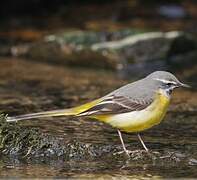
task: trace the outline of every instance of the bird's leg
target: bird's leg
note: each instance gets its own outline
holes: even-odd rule
[[[146,151],[146,152],[150,152],[149,151],[142,139],[139,133],[137,135],[142,145]]]
[[[125,153],[129,156],[129,152],[126,148],[121,134],[120,130],[116,130],[118,131],[118,135],[119,135],[122,146]]]

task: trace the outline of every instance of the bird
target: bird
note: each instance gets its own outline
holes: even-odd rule
[[[129,156],[129,151],[126,147],[122,137],[122,132],[131,133],[136,133],[145,151],[149,152],[149,150],[146,146],[139,133],[159,124],[163,119],[167,111],[170,102],[172,91],[176,88],[180,87],[184,87],[189,88],[190,86],[179,81],[172,73],[165,71],[156,71],[137,81],[125,85],[107,94],[102,97],[92,101],[75,107],[64,109],[47,111],[15,116],[11,117],[7,116],[7,122],[14,122],[22,120],[26,120],[36,118],[41,118],[61,116],[89,117],[110,125],[117,130],[122,145],[123,151]]]

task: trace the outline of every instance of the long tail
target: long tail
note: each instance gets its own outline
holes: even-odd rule
[[[61,116],[68,116],[77,115],[96,105],[101,100],[97,100],[93,101],[77,107],[65,109],[59,110],[46,111],[37,113],[33,113],[29,114],[15,116],[11,117],[7,117],[6,121],[9,122],[13,122],[23,120],[33,119],[38,118],[50,117]]]
[[[57,110],[47,111],[43,112],[35,113],[28,114],[15,116],[11,117],[7,117],[6,121],[8,122],[12,122],[16,121],[25,120],[39,118],[49,117],[62,116],[76,115],[77,112],[73,110],[75,109],[70,108],[72,109],[67,109]]]

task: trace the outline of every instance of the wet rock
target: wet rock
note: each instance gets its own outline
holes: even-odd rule
[[[197,48],[197,43],[196,38],[189,34],[181,32],[173,31],[175,32],[169,32],[165,33],[159,32],[147,33],[141,34],[131,37],[128,39],[124,39],[121,46],[119,45],[122,43],[115,42],[115,44],[105,44],[105,46],[98,46],[97,48],[109,47],[113,49],[119,49],[119,54],[121,58],[125,63],[122,67],[123,67],[123,76],[132,76],[136,74],[139,76],[143,76],[148,74],[153,71],[160,69],[161,70],[180,70],[180,68],[191,67],[191,64],[195,64],[196,62],[195,60],[197,56],[196,50]]]
[[[52,135],[46,133],[42,133],[38,128],[27,128],[16,123],[7,123],[5,120],[5,116],[1,115],[0,122],[0,153],[6,155],[13,156],[11,157],[17,156],[21,156],[25,158],[53,157],[62,157],[66,159],[73,159],[73,160],[97,158],[109,153],[114,148],[113,146],[105,148],[105,146],[100,147],[97,145],[88,144],[77,141],[73,139],[72,141],[66,142],[59,138]]]
[[[28,158],[35,158],[60,157],[66,160],[78,160],[103,158],[110,159],[112,158],[118,160],[124,159],[143,163],[144,162],[154,164],[155,162],[164,163],[183,163],[195,164],[195,160],[190,158],[188,160],[188,156],[180,152],[171,152],[169,151],[165,152],[161,152],[151,151],[148,153],[143,150],[133,150],[129,151],[129,157],[123,152],[119,153],[122,149],[121,144],[120,146],[99,144],[95,144],[83,143],[74,139],[68,142],[64,141],[53,135],[41,132],[38,128],[27,128],[16,123],[9,123],[5,122],[5,116],[1,115],[0,122],[0,154],[11,156],[12,158],[17,157]]]
[[[51,62],[55,64],[60,64],[76,66],[95,67],[105,68],[110,69],[116,69],[118,64],[120,64],[119,60],[116,54],[104,52],[92,51],[91,46],[96,43],[108,41],[114,39],[119,39],[128,35],[136,33],[135,31],[131,30],[124,30],[117,32],[99,32],[77,31],[64,33],[60,35],[51,35],[47,36],[41,41],[29,44],[18,45],[12,47],[10,53],[14,56],[24,56],[34,60],[41,61]]]
[[[196,165],[197,165],[197,159],[191,158],[189,161],[189,165],[193,166]]]
[[[100,53],[95,51],[91,51],[91,50],[87,48],[83,49],[78,49],[75,47],[71,45],[67,44],[60,44],[57,42],[48,42],[42,41],[44,42],[40,42],[33,44],[27,44],[25,47],[24,45],[13,47],[11,48],[11,52],[13,56],[23,56],[29,59],[31,59],[37,61],[42,61],[51,63],[56,64],[74,66],[93,67],[97,68],[116,69],[119,59],[118,61],[117,57],[112,54],[108,56],[107,57],[104,53]]]
[[[1,115],[0,122],[0,152],[3,154],[15,156],[27,156],[32,155],[36,156],[49,155],[54,154],[48,150],[52,149],[57,152],[58,152],[62,151],[61,144],[61,143],[54,138],[44,134],[39,131],[38,129],[34,128],[26,128],[16,124],[17,123],[6,123],[5,120],[5,116]]]
[[[168,32],[145,32],[130,30],[111,32],[96,32],[80,31],[68,32],[57,35],[51,35],[47,36],[42,40],[38,42],[16,46],[12,47],[10,51],[13,56],[24,56],[37,61],[44,61],[56,64],[102,68],[115,69],[123,69],[124,74],[135,74],[144,75],[154,70],[160,69],[167,70],[187,65],[191,65],[191,62],[194,63],[197,56],[196,50],[197,48],[197,42],[194,36],[181,32],[176,31]],[[138,73],[142,71],[142,74]]]
[[[143,31],[132,29],[122,29],[124,30],[114,31],[105,31],[101,32],[91,31],[80,31],[66,32],[58,35],[58,34],[51,35],[44,37],[45,41],[52,42],[56,42],[74,45],[75,46],[78,48],[83,48],[90,47],[95,44],[97,43],[101,43],[109,41],[120,40],[128,36],[133,35],[140,33],[144,32]]]

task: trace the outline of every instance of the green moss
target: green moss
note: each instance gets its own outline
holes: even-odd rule
[[[1,115],[0,118],[0,154],[8,155],[12,155],[26,157],[41,157],[53,156],[57,157],[62,156],[67,159],[77,159],[90,158],[95,157],[95,154],[101,154],[102,150],[93,145],[82,143],[75,140],[65,143],[64,140],[59,139],[51,135],[44,133],[42,133],[39,129],[35,128],[28,128],[23,126],[19,123],[6,123],[6,115]]]
[[[19,156],[25,158],[34,158],[58,157],[62,157],[66,160],[89,160],[97,158],[101,158],[114,159],[118,161],[125,158],[128,159],[124,152],[122,153],[115,153],[122,150],[121,144],[118,148],[118,146],[99,144],[93,144],[83,143],[79,141],[74,139],[68,142],[66,142],[54,136],[48,134],[42,133],[39,129],[35,128],[28,128],[23,126],[18,123],[6,123],[6,115],[0,115],[0,155],[6,155]],[[157,163],[169,163],[188,162],[187,155],[180,152],[153,152],[148,153],[143,150],[133,150],[130,154],[130,158],[129,158],[132,162],[143,163],[148,163],[152,164]]]
[[[40,138],[40,134],[38,129],[34,128],[28,129],[19,125],[16,123],[7,123],[5,119],[6,119],[6,116],[5,115],[1,115],[0,118],[0,151],[6,154],[23,154],[28,153],[29,149],[35,148],[39,146]]]

